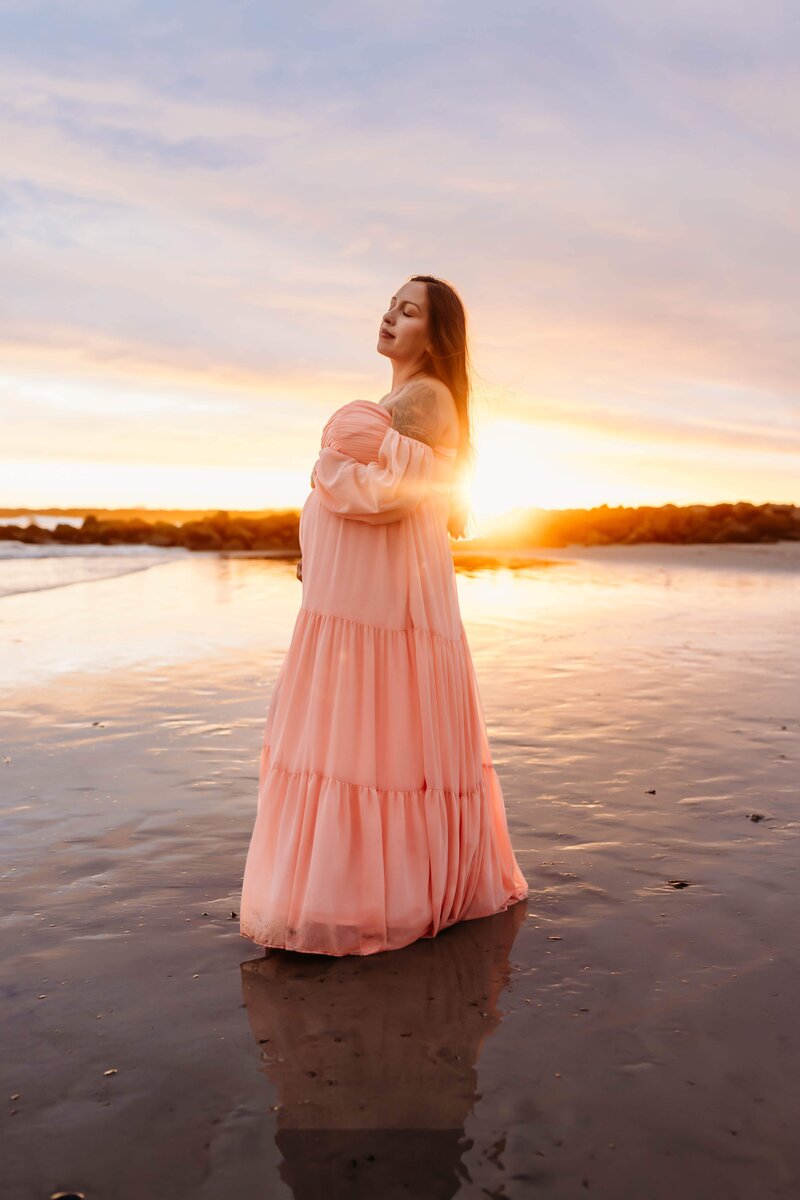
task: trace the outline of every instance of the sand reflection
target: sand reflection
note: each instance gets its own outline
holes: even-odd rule
[[[510,976],[509,956],[529,902],[523,901],[494,916],[464,922],[395,952],[337,958],[280,951],[242,965],[243,994],[252,1031],[259,1045],[265,1072],[278,1091],[276,1142],[283,1158],[279,1171],[296,1198],[414,1195],[419,1200],[454,1196],[466,1176],[460,1159],[470,1144],[463,1129],[478,1094],[476,1066],[483,1040],[502,1020],[497,1001]]]

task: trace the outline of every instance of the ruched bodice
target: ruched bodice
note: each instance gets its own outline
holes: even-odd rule
[[[392,412],[377,402],[356,399],[336,410],[324,426],[321,439],[321,448],[331,447],[349,455],[362,464],[377,460],[379,451],[388,427],[392,425]],[[434,476],[449,483],[453,473],[452,468],[457,452],[455,448],[439,444],[432,451],[434,458],[439,460]]]
[[[391,422],[391,413],[381,405],[371,401],[356,399],[336,410],[324,425],[321,438],[321,447],[331,447],[349,455],[363,464],[376,460],[387,425],[387,417]]]

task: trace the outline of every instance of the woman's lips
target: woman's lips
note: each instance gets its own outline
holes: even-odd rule
[[[393,338],[395,336],[387,331],[388,330],[381,329],[380,332],[380,336],[385,337]]]

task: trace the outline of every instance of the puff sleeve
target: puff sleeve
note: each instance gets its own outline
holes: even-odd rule
[[[315,487],[322,503],[331,511],[341,516],[373,524],[385,524],[402,519],[416,507],[427,493],[434,469],[434,452],[428,444],[399,432],[393,427],[388,427],[379,449],[377,461],[363,464],[332,446],[322,447],[312,472]]]

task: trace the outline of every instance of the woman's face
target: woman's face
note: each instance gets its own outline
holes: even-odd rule
[[[378,352],[394,360],[415,361],[422,358],[428,348],[428,305],[426,284],[419,281],[406,282],[391,299],[382,319],[377,344]]]

